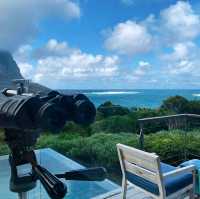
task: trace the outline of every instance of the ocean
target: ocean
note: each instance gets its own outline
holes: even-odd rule
[[[110,89],[112,90],[76,90],[75,92],[80,92],[88,96],[95,105],[98,106],[106,101],[110,101],[114,104],[125,106],[130,108],[131,107],[142,107],[155,108],[159,107],[162,103],[163,100],[171,96],[179,95],[184,97],[188,99],[189,100],[200,100],[200,89],[198,90],[162,90],[158,89],[152,90],[147,89],[143,90],[114,90]],[[70,90],[62,90],[63,93],[69,93],[69,91]],[[74,92],[74,91],[70,91],[70,92]]]

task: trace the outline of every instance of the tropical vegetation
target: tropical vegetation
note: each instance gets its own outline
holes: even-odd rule
[[[118,105],[114,105],[110,102],[106,102],[98,107],[96,120],[92,125],[85,127],[77,125],[71,122],[67,123],[62,132],[58,134],[52,134],[48,132],[43,133],[39,138],[37,143],[36,148],[42,148],[49,147],[87,166],[103,166],[107,168],[110,173],[116,173],[119,169],[119,165],[116,148],[116,143],[123,143],[138,148],[139,146],[138,138],[139,128],[137,120],[141,118],[184,113],[191,113],[200,114],[200,101],[190,101],[180,96],[174,96],[176,97],[171,97],[163,101],[162,105],[158,109],[142,108],[133,108],[129,109]],[[190,152],[194,154],[200,154],[200,129],[196,126],[192,126],[187,134],[187,139],[184,138],[185,132],[179,129],[173,130],[167,130],[166,124],[149,124],[145,129],[145,150],[159,154],[162,160],[173,164],[182,159],[185,153]],[[4,134],[2,130],[0,133],[0,155],[8,153],[8,148],[4,141]]]

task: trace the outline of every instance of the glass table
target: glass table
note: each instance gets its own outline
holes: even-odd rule
[[[119,186],[107,179],[101,182],[94,182],[72,181],[62,181],[66,183],[68,190],[68,192],[65,198],[68,199],[89,199],[119,188]],[[39,164],[46,168],[53,173],[63,173],[66,171],[85,168],[83,166],[72,160],[62,155],[51,149],[42,149],[40,150],[36,150],[36,154]],[[10,168],[8,160],[8,156],[0,156],[0,198],[5,199],[14,199],[18,198],[18,194],[10,192],[9,188]],[[36,188],[28,192],[28,199],[47,199],[49,198],[46,192],[38,180]]]

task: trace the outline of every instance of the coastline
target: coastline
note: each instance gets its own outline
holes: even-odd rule
[[[162,101],[169,97],[178,95],[184,97],[189,100],[200,100],[200,89],[93,89],[77,90],[68,89],[64,90],[58,90],[61,92],[66,94],[77,93],[83,93],[87,95],[96,106],[97,107],[107,101],[111,101],[114,104],[127,107],[130,108],[134,107],[157,108],[162,104]]]

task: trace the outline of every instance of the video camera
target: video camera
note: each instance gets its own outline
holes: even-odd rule
[[[28,88],[29,87],[24,85],[29,83],[28,81],[21,79],[23,80],[15,80],[15,84],[17,84],[17,90],[5,89],[0,93],[0,128],[5,128],[5,139],[9,147],[11,152],[9,156],[9,160],[11,168],[10,189],[11,191],[19,193],[19,198],[26,198],[24,194],[36,186],[36,181],[39,179],[50,197],[53,199],[61,199],[67,194],[67,186],[58,178],[64,178],[67,180],[79,180],[100,181],[105,179],[106,170],[101,167],[66,172],[63,174],[53,174],[38,164],[34,150],[34,146],[38,138],[42,131],[59,132],[64,126],[67,121],[73,121],[78,124],[83,125],[89,125],[94,121],[96,113],[95,105],[83,94],[67,95],[62,94],[57,91],[51,91],[45,95],[31,93],[27,92]],[[31,164],[31,171],[25,175],[19,175],[18,167],[28,164]]]

